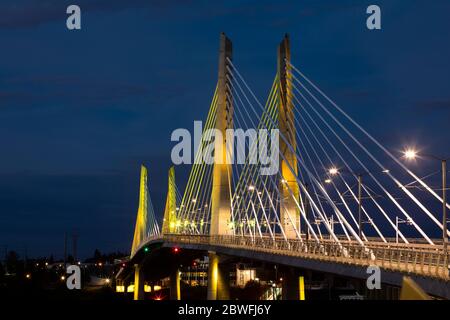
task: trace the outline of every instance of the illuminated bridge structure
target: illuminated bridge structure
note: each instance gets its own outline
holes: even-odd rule
[[[427,292],[436,296],[450,298],[448,239],[445,188],[446,166],[442,171],[444,187],[439,189],[432,186],[434,175],[422,177],[410,170],[405,160],[392,152],[364,129],[291,62],[290,41],[286,35],[278,47],[277,70],[265,104],[261,103],[233,61],[231,41],[221,33],[218,81],[203,129],[203,135],[196,148],[195,159],[184,192],[177,190],[174,167],[169,169],[167,197],[162,226],[156,219],[147,189],[147,170],[142,166],[141,177],[140,201],[130,259],[135,271],[135,299],[142,299],[143,287],[141,264],[145,256],[144,251],[166,248],[184,248],[209,253],[208,299],[227,299],[228,295],[220,261],[223,256],[243,257],[302,269],[306,269],[363,279],[368,277],[367,266],[379,266],[383,283],[400,286],[403,275],[409,275]],[[214,164],[203,161],[213,145],[226,148],[225,139],[219,139],[211,129],[217,129],[227,139],[226,130],[231,128],[252,132],[266,132],[268,136],[249,135],[245,143],[246,155],[243,161],[225,161],[231,152],[215,152]],[[267,140],[267,150],[274,162],[268,163],[261,152],[261,144],[274,132],[278,132],[276,139]],[[180,298],[178,270],[173,273],[175,298]],[[276,172],[262,173],[276,163]]]

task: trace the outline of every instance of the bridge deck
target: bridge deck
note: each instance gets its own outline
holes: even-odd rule
[[[312,240],[293,240],[262,238],[255,238],[236,236],[181,235],[177,234],[170,234],[159,237],[149,239],[143,246],[151,242],[160,241],[176,244],[194,244],[247,250],[264,253],[324,261],[361,266],[377,266],[384,269],[399,272],[440,279],[446,281],[450,281],[448,263],[450,257],[446,259],[441,245],[414,244],[375,242],[366,242],[364,246],[355,241],[341,241],[339,244],[330,240],[324,239],[319,243]]]

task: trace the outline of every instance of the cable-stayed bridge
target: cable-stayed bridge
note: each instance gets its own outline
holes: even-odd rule
[[[446,211],[450,207],[446,200],[446,167],[442,166],[443,188],[431,186],[431,176],[422,177],[410,170],[405,160],[393,153],[368,132],[314,83],[291,60],[290,43],[287,35],[278,47],[277,70],[269,93],[264,103],[256,96],[248,82],[233,61],[231,41],[222,33],[220,45],[218,80],[189,177],[183,193],[177,187],[174,167],[170,168],[164,218],[160,227],[150,200],[147,183],[147,170],[143,166],[141,172],[140,201],[130,259],[135,267],[135,297],[140,298],[143,274],[140,266],[146,255],[142,252],[163,247],[177,247],[209,252],[208,299],[227,298],[225,287],[226,278],[221,269],[221,255],[243,257],[358,278],[368,278],[367,267],[376,266],[382,269],[382,282],[398,286],[403,275],[410,275],[429,293],[450,299],[448,236]],[[248,134],[241,150],[230,150],[227,133],[229,129],[240,129]],[[222,147],[225,152],[213,154],[214,162],[205,161],[205,155],[211,154],[211,146]],[[229,161],[230,154],[238,154],[245,150],[243,161]],[[276,171],[263,174],[274,163],[267,160],[266,154],[276,161]],[[222,139],[217,138],[217,132],[221,133]]]

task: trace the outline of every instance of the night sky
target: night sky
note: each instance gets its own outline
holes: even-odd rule
[[[102,251],[129,250],[137,211],[140,163],[148,166],[150,191],[157,214],[162,214],[165,197],[167,171],[170,165],[171,133],[176,128],[193,128],[193,120],[204,120],[216,84],[219,34],[223,30],[233,41],[234,61],[261,99],[266,96],[275,75],[277,45],[286,31],[291,35],[292,61],[371,133],[389,148],[400,149],[411,143],[431,153],[450,157],[450,137],[448,130],[450,115],[450,38],[450,1],[335,1],[223,1],[79,0],[67,2],[60,0],[2,0],[0,4],[0,248],[8,247],[23,256],[26,248],[29,256],[62,255],[64,232],[79,234],[79,254],[84,258],[98,248]],[[66,27],[66,7],[70,4],[80,5],[82,12],[82,30],[69,32]],[[375,3],[382,8],[382,31],[369,31],[366,27],[366,7]],[[177,167],[178,184],[182,190],[187,174],[187,167]],[[431,164],[423,164],[417,171],[429,172]]]

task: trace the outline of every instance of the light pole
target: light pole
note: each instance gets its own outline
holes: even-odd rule
[[[358,174],[358,226],[359,234],[358,232],[359,238],[361,238],[362,226],[362,217],[361,213],[362,205],[362,175],[360,174]]]
[[[409,225],[411,224],[411,220],[409,218],[405,220],[400,218],[397,215],[396,217],[396,244],[398,244],[399,240],[399,224],[404,223],[408,224]]]
[[[447,162],[446,158],[441,160],[442,164],[442,189],[443,209],[442,207],[443,213],[443,246],[445,257],[445,261],[447,264],[447,251],[448,245],[447,226],[447,209],[446,204],[447,206],[446,195],[446,189],[447,185],[446,181],[447,171]]]
[[[357,176],[358,190],[358,197],[357,195],[358,201],[358,235],[360,239],[362,236],[362,223],[363,225],[362,216],[362,178],[363,174],[361,173],[356,174],[353,172],[349,170],[346,171],[354,176]],[[328,170],[328,173],[332,176],[338,175],[342,172],[341,171],[334,167],[333,167]],[[325,180],[326,183],[330,183],[333,181],[330,179]],[[387,170],[383,170],[384,173],[388,172]]]
[[[447,224],[447,203],[446,199],[447,197],[446,193],[447,183],[446,181],[447,177],[447,158],[443,158],[437,157],[433,155],[427,154],[419,154],[422,156],[437,160],[441,162],[442,186],[442,218],[443,232],[442,236],[443,240],[443,245],[444,257],[445,265],[448,266],[448,245]],[[415,159],[418,155],[417,151],[413,149],[407,149],[404,153],[404,158],[411,160]]]

